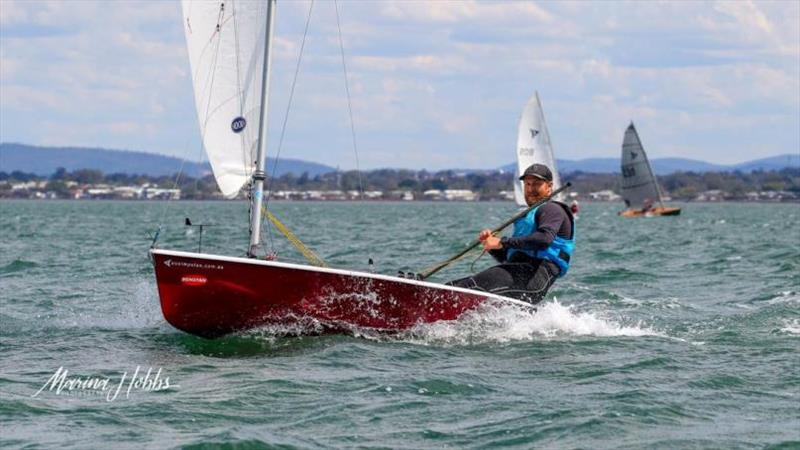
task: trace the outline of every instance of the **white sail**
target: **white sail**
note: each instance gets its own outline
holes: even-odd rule
[[[660,193],[650,165],[634,125],[631,123],[625,133],[622,148],[621,168],[622,176],[622,196],[628,208],[641,209],[652,206],[661,201]]]
[[[535,92],[526,105],[519,121],[517,147],[517,172],[514,184],[515,199],[518,205],[527,206],[524,197],[524,183],[516,179],[532,164],[537,163],[546,165],[553,172],[553,190],[558,189],[561,185],[555,159],[538,92]]]
[[[221,192],[228,198],[235,197],[241,188],[250,178],[253,172],[258,138],[266,23],[266,1],[183,0],[182,5],[185,34],[191,67],[196,106],[203,143]]]

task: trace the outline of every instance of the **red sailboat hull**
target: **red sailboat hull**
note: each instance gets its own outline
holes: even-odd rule
[[[229,333],[270,325],[288,326],[306,323],[310,319],[328,331],[342,331],[356,327],[390,331],[405,330],[417,324],[456,319],[465,312],[474,309],[489,298],[526,305],[518,301],[481,292],[390,276],[251,259],[151,249],[163,315],[171,325],[188,333],[209,338],[218,337]]]

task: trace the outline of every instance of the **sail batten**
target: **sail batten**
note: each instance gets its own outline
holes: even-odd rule
[[[524,197],[524,183],[516,179],[524,172],[526,168],[535,163],[547,165],[553,174],[553,190],[557,190],[561,184],[551,143],[549,132],[547,128],[541,103],[536,91],[524,107],[518,126],[517,153],[517,171],[514,183],[514,193],[516,203],[521,206],[527,206]]]
[[[204,147],[220,190],[225,197],[232,198],[238,194],[242,186],[249,181],[254,170],[262,89],[261,79],[264,62],[264,55],[266,15],[266,0],[241,2],[214,0],[182,0],[182,6],[184,27],[192,75],[198,121]]]
[[[622,196],[628,208],[637,209],[649,209],[657,202],[662,203],[660,191],[645,151],[633,123],[626,129],[622,146],[621,171]]]

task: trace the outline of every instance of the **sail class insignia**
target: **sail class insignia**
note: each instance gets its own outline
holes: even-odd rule
[[[239,133],[245,129],[247,123],[245,119],[245,118],[240,116],[234,119],[231,124],[231,128],[234,133]]]

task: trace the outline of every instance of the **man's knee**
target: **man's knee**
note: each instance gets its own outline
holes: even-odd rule
[[[482,290],[475,281],[473,277],[466,277],[459,279],[450,281],[446,283],[446,285],[463,288],[477,290]]]

